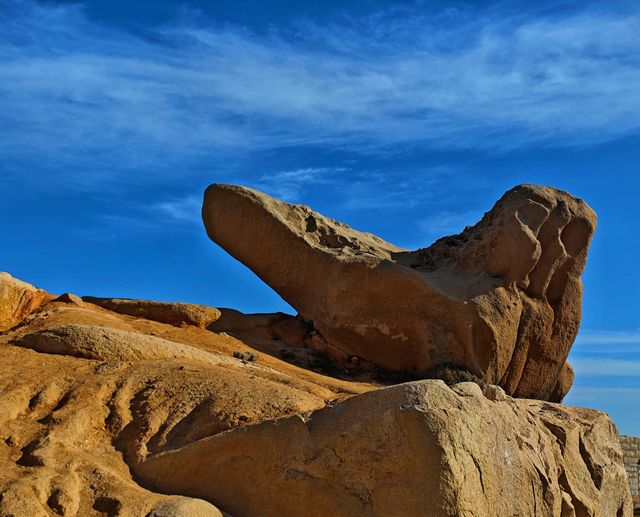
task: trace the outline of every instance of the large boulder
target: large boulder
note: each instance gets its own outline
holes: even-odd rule
[[[135,361],[180,360],[218,365],[233,365],[232,359],[218,356],[188,345],[174,342],[158,337],[95,325],[73,323],[50,327],[24,334],[13,340],[12,344],[44,353],[70,356],[105,361]]]
[[[606,516],[631,517],[632,503],[616,429],[604,412],[494,395],[501,389],[484,390],[492,397],[485,396],[476,383],[460,383],[451,389],[437,379],[402,384],[364,394],[308,415],[300,415],[238,429],[202,439],[183,448],[154,455],[132,467],[140,479],[156,490],[206,499],[236,516],[389,516],[420,517],[471,516],[482,517],[505,516]]]
[[[226,515],[221,512],[214,506],[202,500],[186,498],[177,498],[179,499],[170,500],[162,503],[152,510],[146,517],[222,517]]]
[[[213,184],[204,195],[203,220],[210,238],[257,274],[299,312],[324,339],[324,346],[336,359],[358,357],[385,369],[426,377],[439,365],[449,364],[469,370],[489,383],[501,385],[510,395],[560,401],[570,387],[573,373],[565,361],[578,330],[581,316],[581,274],[584,269],[588,247],[596,225],[595,213],[581,200],[557,189],[524,184],[507,192],[479,222],[458,235],[442,238],[429,247],[411,252],[314,212],[307,206],[284,203],[258,191],[239,186]]]
[[[50,294],[27,283],[17,279],[4,272],[0,272],[0,331],[4,331],[18,324],[27,316],[36,309],[44,302],[53,298]]]
[[[196,304],[176,302],[160,302],[145,300],[110,298],[104,298],[84,296],[81,301],[92,303],[111,311],[136,317],[152,320],[177,326],[190,325],[204,328],[214,322],[220,317],[221,313],[217,308]]]

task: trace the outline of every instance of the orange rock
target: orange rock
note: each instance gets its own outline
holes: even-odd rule
[[[184,325],[192,325],[204,328],[218,319],[221,313],[217,308],[194,304],[177,302],[157,302],[153,301],[111,298],[103,298],[84,296],[82,300],[118,313],[152,320],[177,326]]]
[[[254,353],[259,351],[224,332],[224,326],[217,333],[192,325],[176,326],[106,310],[91,303],[52,302],[0,336],[0,515],[30,516],[49,515],[198,516],[221,517],[213,505],[172,494],[155,493],[132,478],[130,465],[164,450],[178,448],[202,438],[234,428],[323,408],[327,403],[376,386],[334,379],[303,369],[261,352],[257,362],[241,362],[230,354],[239,349]],[[260,318],[260,333],[268,334],[269,318]],[[251,315],[241,327],[251,334]]]
[[[533,185],[521,185],[507,192],[476,226],[466,228],[461,234],[440,239],[430,247],[411,252],[316,213],[306,206],[288,204],[251,189],[230,185],[211,185],[204,194],[203,219],[210,238],[251,269],[293,306],[323,336],[325,350],[346,361],[355,355],[388,370],[406,372],[413,376],[427,376],[433,368],[447,363],[466,368],[489,383],[501,385],[507,393],[522,397],[561,400],[568,389],[568,376],[558,382],[569,351],[577,333],[581,314],[581,275],[596,222],[595,214],[584,202],[561,190]]]
[[[177,326],[107,310],[90,303],[52,303],[0,336],[0,515],[208,515],[312,516],[431,515],[551,515],[559,517],[574,515],[631,516],[630,500],[616,430],[604,413],[533,400],[511,399],[499,386],[462,382],[449,388],[437,380],[411,382],[386,388],[344,372],[340,380],[278,359],[273,353],[286,343],[306,351],[306,327],[299,319],[281,314],[246,315],[225,309],[209,330],[192,325]],[[237,351],[260,354],[256,362],[239,361],[230,354]]]
[[[234,515],[280,517],[427,516],[555,516],[583,515],[632,517],[632,503],[616,429],[604,413],[538,401],[506,398],[494,401],[485,398],[477,384],[464,382],[450,389],[440,380],[427,380],[398,385],[360,395],[327,409],[231,431],[203,439],[179,449],[152,456],[132,467],[140,479],[157,490],[210,500]]]
[[[27,316],[34,311],[44,302],[53,298],[50,294],[27,283],[14,278],[6,272],[0,272],[0,331],[6,330],[18,324]]]
[[[567,361],[561,370],[555,387],[549,398],[549,401],[554,402],[561,402],[572,386],[575,376],[573,368]]]

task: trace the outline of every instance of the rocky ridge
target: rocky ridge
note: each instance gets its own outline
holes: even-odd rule
[[[529,515],[630,517],[633,509],[616,428],[604,413],[543,401],[512,397],[483,373],[484,379],[474,377],[474,369],[447,372],[448,387],[442,380],[426,379],[401,383],[388,370],[362,357],[340,359],[341,349],[303,315],[267,314],[246,315],[233,310],[178,303],[80,297],[67,293],[56,297],[4,274],[0,276],[0,311],[5,325],[0,335],[0,516],[235,516],[462,516]],[[344,226],[342,235],[325,232],[325,243],[337,243],[339,259],[360,269],[362,261],[343,256],[341,235],[370,246],[373,268],[385,268],[386,254],[405,253],[373,236],[362,237]],[[562,366],[554,385],[570,386],[568,367]],[[566,258],[555,269],[576,272],[581,266]],[[249,212],[245,224],[263,224]],[[522,375],[537,363],[525,360]],[[277,248],[266,262],[282,255]],[[339,281],[335,273],[322,280]],[[464,376],[477,382],[456,382]],[[326,223],[316,218],[316,230]],[[315,225],[307,220],[302,230]]]

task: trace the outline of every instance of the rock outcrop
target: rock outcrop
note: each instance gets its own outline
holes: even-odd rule
[[[6,330],[17,324],[37,308],[45,301],[53,297],[43,290],[35,287],[30,284],[14,278],[6,272],[0,272],[0,331]]]
[[[311,210],[308,206],[287,204],[257,191],[239,186],[214,184],[205,193],[202,216],[210,238],[256,273],[298,311],[323,339],[322,346],[338,360],[362,359],[382,368],[424,377],[442,363],[464,367],[491,384],[498,384],[514,396],[560,401],[571,386],[572,371],[565,361],[578,330],[581,314],[581,274],[584,269],[588,247],[596,225],[595,213],[582,201],[561,190],[524,184],[508,191],[478,223],[459,234],[439,240],[429,247],[415,251],[406,251],[371,234],[360,232]]]
[[[386,387],[370,376],[340,370],[340,379],[322,372],[307,354],[312,332],[301,319],[281,314],[246,315],[227,309],[206,329],[196,325],[174,325],[106,309],[70,296],[50,297],[0,336],[0,516],[95,515],[149,516],[188,515],[250,517],[258,515],[440,516],[550,515],[556,517],[631,517],[631,502],[616,432],[608,417],[600,412],[531,400],[511,399],[500,386],[463,382],[448,388],[442,381],[427,380]],[[233,357],[252,354],[254,362]]]
[[[158,302],[146,300],[138,300],[111,298],[103,298],[84,296],[82,300],[118,313],[152,320],[177,326],[186,325],[192,325],[204,328],[217,320],[221,314],[217,308],[194,304],[175,302]]]
[[[180,449],[158,454],[133,467],[147,485],[168,493],[179,493],[214,501],[235,516],[387,516],[391,515],[443,517],[448,516],[631,516],[632,506],[616,430],[604,413],[543,402],[499,397],[492,401],[485,397],[476,383],[461,383],[450,389],[442,381],[428,380],[398,385],[352,398],[334,407],[241,429],[206,438]]]
[[[105,361],[179,360],[217,365],[228,365],[233,363],[232,359],[208,353],[197,348],[166,340],[162,338],[95,325],[67,324],[40,330],[20,336],[12,344],[32,349],[42,353],[56,354]]]
[[[183,494],[154,493],[132,478],[131,466],[156,453],[182,447],[197,440],[228,430],[315,410],[359,392],[377,388],[374,384],[337,380],[299,367],[269,355],[230,335],[231,328],[251,337],[252,317],[244,314],[225,332],[224,326],[213,332],[193,325],[177,326],[135,316],[129,316],[68,297],[50,297],[0,335],[0,517],[115,515],[127,517],[155,515],[220,517],[214,503],[185,498]],[[269,344],[271,318],[258,317],[256,345]],[[238,349],[258,355],[256,362],[244,362],[232,356]],[[283,327],[288,319],[295,327],[297,320],[280,314],[275,319]]]
[[[226,514],[220,511],[212,505],[202,500],[186,498],[181,498],[164,502],[150,512],[147,517],[224,517]]]

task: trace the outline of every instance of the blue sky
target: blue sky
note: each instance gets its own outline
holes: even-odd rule
[[[211,182],[245,183],[292,202],[303,202],[326,214],[408,248],[422,247],[477,220],[507,188],[525,182],[553,185],[583,198],[598,212],[599,224],[586,269],[583,326],[571,355],[578,378],[566,402],[607,410],[623,433],[640,435],[640,285],[638,278],[640,157],[640,5],[636,2],[388,2],[380,0],[353,2],[236,1],[192,2],[97,0],[82,2],[0,0],[0,263],[0,269],[55,292],[189,301],[255,312],[291,310],[276,294],[207,239],[198,215],[202,191]]]

